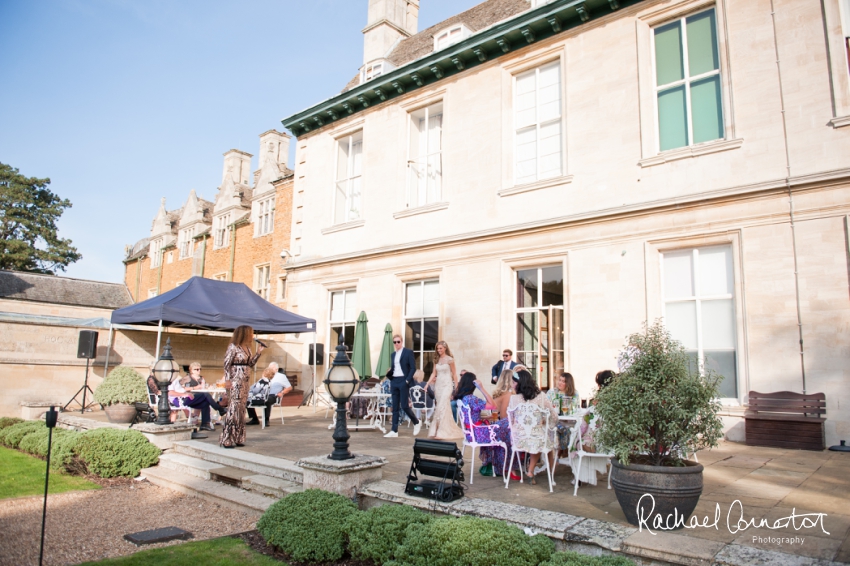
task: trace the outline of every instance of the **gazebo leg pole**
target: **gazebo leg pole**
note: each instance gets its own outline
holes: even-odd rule
[[[114,329],[112,324],[110,324],[107,347],[104,365],[104,378],[108,373],[108,369],[109,361],[113,339]]]
[[[161,340],[161,335],[163,326],[162,325],[162,319],[159,322],[157,335],[156,348],[154,354],[154,360],[158,359],[160,350]]]
[[[317,406],[318,392],[316,389],[316,360],[317,356],[316,347],[316,330],[314,330],[313,343],[312,377],[313,395],[313,399],[314,415],[317,411]]]

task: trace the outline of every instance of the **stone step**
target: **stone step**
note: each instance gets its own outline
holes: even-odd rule
[[[211,480],[207,480],[172,469],[157,466],[144,469],[140,472],[150,483],[219,504],[220,505],[259,517],[275,500],[269,497]]]
[[[243,486],[243,478],[247,476],[253,475],[253,472],[240,468],[228,466],[220,466],[210,470],[210,479],[226,484],[245,489],[248,489]]]
[[[302,484],[290,481],[263,475],[251,475],[242,478],[242,487],[258,493],[278,499],[290,494],[303,491]]]
[[[199,458],[171,452],[166,452],[160,456],[159,463],[159,467],[182,472],[206,480],[211,479],[210,471],[221,467],[221,464],[210,462]]]
[[[255,474],[259,474],[299,483],[303,481],[302,469],[292,461],[253,453],[238,449],[226,449],[216,445],[190,440],[181,442],[175,442],[172,450],[176,453],[201,459],[224,466],[228,466],[249,471]]]

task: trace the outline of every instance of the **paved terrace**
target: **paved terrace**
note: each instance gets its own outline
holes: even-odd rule
[[[722,512],[718,528],[685,529],[674,534],[661,533],[654,537],[645,531],[637,535],[636,544],[644,539],[648,547],[684,546],[697,557],[711,555],[728,543],[796,555],[803,558],[792,563],[812,565],[830,561],[850,563],[850,454],[830,451],[818,452],[755,447],[724,441],[719,448],[698,453],[699,461],[705,466],[703,495],[694,514],[701,519],[707,516],[713,523],[718,503]],[[512,481],[506,490],[500,477],[475,476],[475,483],[466,490],[467,497],[503,502],[624,525],[628,525],[612,490],[607,490],[607,477],[600,476],[598,486],[582,485],[574,498],[570,467],[557,466],[554,493],[549,493],[545,474],[538,476],[537,486]],[[281,425],[278,408],[274,410],[271,425],[264,430],[259,426],[249,426],[245,451],[296,461],[300,458],[330,453],[332,445],[331,417],[326,418],[324,409],[314,413],[312,408],[286,407],[286,423]],[[383,470],[383,480],[404,483],[412,459],[413,429],[402,426],[397,439],[385,439],[379,430],[351,431],[351,452],[382,456],[390,462]],[[824,528],[828,535],[817,528],[795,530],[791,527],[783,529],[751,528],[733,534],[727,527],[727,513],[735,500],[742,504],[732,511],[730,522],[734,531],[743,508],[744,519],[773,521],[797,513],[825,513]],[[768,542],[769,537],[798,537],[804,541],[794,544]],[[216,433],[209,433],[205,443],[217,444],[219,426]],[[96,412],[85,415],[100,420],[102,413]],[[419,438],[428,436],[424,426]]]

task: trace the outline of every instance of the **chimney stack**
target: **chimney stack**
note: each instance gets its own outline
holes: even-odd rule
[[[417,33],[418,23],[419,0],[369,0],[368,9],[368,25],[363,29],[364,37],[364,65],[385,57],[388,51],[395,45],[397,41],[411,36]]]
[[[252,154],[235,149],[232,149],[224,154],[224,163],[222,185],[223,186],[228,174],[232,175],[233,182],[237,184],[248,184]]]

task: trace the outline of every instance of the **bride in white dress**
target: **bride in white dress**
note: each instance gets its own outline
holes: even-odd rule
[[[436,349],[434,370],[428,382],[435,392],[435,408],[429,433],[429,438],[440,440],[458,440],[463,438],[463,432],[457,425],[453,417],[450,405],[453,391],[457,387],[458,379],[455,364],[446,341],[439,341],[436,345]]]

